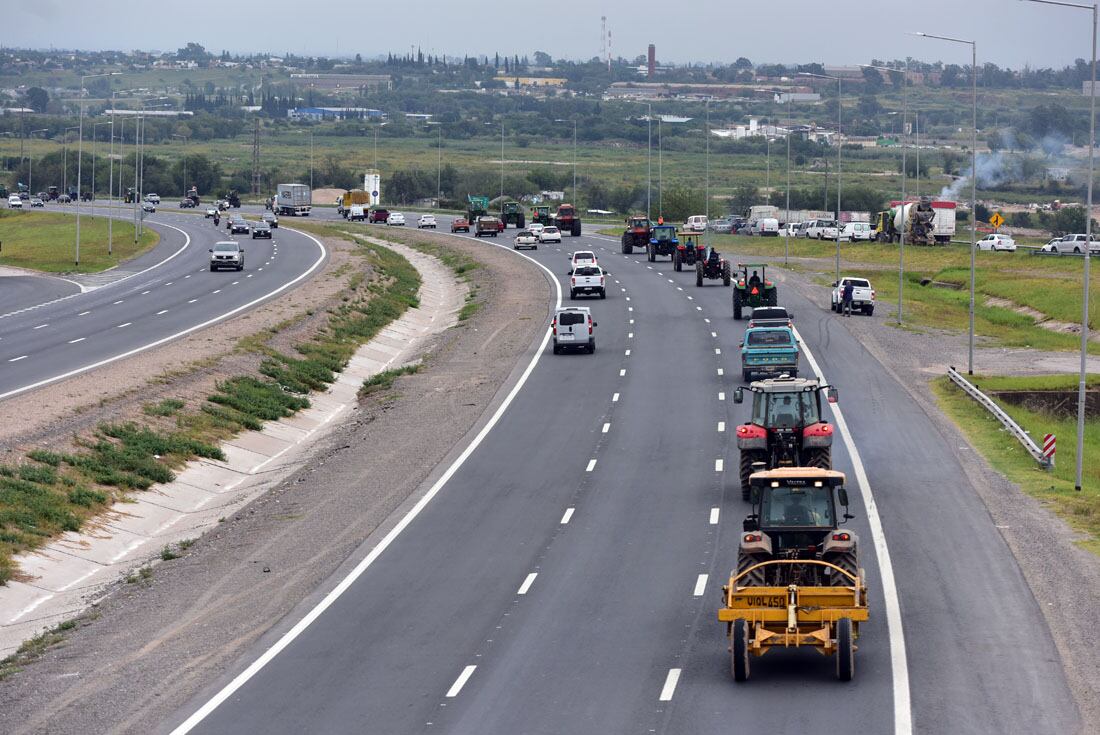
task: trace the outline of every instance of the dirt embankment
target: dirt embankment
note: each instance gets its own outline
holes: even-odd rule
[[[149,578],[118,586],[95,609],[64,634],[64,641],[0,684],[0,732],[14,733],[150,732],[223,671],[329,576],[401,506],[423,492],[432,472],[467,436],[498,400],[548,322],[550,287],[536,266],[498,247],[426,233],[423,237],[452,246],[477,261],[479,267],[467,273],[482,305],[471,318],[437,338],[418,373],[399,378],[391,391],[371,395],[356,408],[349,420],[322,441],[306,464],[288,479],[188,547],[182,557],[156,566]],[[151,399],[146,394],[120,398],[138,405]]]

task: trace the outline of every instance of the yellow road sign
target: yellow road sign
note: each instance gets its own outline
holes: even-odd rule
[[[989,223],[995,228],[999,228],[1004,222],[1003,216],[999,213],[993,213],[990,218]]]

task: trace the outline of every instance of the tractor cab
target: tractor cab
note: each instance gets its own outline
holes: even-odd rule
[[[544,225],[545,226],[551,224],[550,206],[546,205],[539,205],[531,208],[531,222]]]
[[[635,215],[630,217],[626,221],[626,229],[632,232],[644,232],[648,233],[652,224],[646,216],[642,215]]]
[[[680,245],[676,230],[673,225],[658,225],[651,228],[650,235],[650,242],[656,245],[671,244],[679,248]]]
[[[750,478],[752,511],[744,521],[739,553],[741,559],[755,563],[772,559],[825,561],[853,574],[858,570],[855,534],[841,528],[841,523],[855,518],[849,512],[849,501],[843,473],[827,469],[794,467],[754,472]],[[753,580],[758,585],[814,584],[847,584],[847,578],[828,567],[775,566],[758,568],[757,575],[776,575],[776,577]],[[815,575],[812,579],[792,578],[804,574]]]
[[[700,233],[683,231],[677,234],[680,241],[677,247],[682,251],[693,251],[700,254],[704,252],[706,248],[701,239]]]

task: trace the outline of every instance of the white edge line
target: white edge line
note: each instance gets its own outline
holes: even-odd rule
[[[327,250],[318,239],[304,232],[293,230],[313,241],[320,249],[320,254],[315,262],[304,272],[292,280],[257,298],[209,320],[122,353],[59,375],[55,376],[0,394],[0,400],[92,370],[164,344],[229,318],[258,304],[280,293],[306,278],[323,263],[327,255]],[[190,236],[184,232],[185,237],[190,241]]]
[[[477,668],[477,665],[468,665],[463,670],[447,692],[445,697],[450,698],[456,697]]]
[[[890,644],[894,713],[894,731],[896,735],[910,735],[912,731],[912,716],[907,659],[900,605],[890,554],[875,500],[858,450],[852,438],[841,409],[837,404],[829,404],[852,463],[857,482],[859,486],[879,565],[885,605]],[[821,369],[796,328],[794,334],[803,345],[803,351],[812,369],[822,383],[826,382]]]
[[[664,685],[660,694],[659,701],[671,701],[680,677],[682,669],[678,668],[671,668],[668,673]]]
[[[433,499],[478,447],[495,426],[523,387],[538,363],[552,335],[551,328],[547,325],[543,339],[522,375],[489,420],[471,442],[416,504],[354,568],[299,621],[247,667],[182,723],[171,731],[170,735],[184,735],[188,733],[260,671],[328,609],[380,556]],[[488,243],[532,262],[548,274],[556,292],[555,309],[560,307],[562,298],[561,286],[555,274],[537,260],[508,246]],[[468,666],[459,678],[463,685],[476,666]]]
[[[155,269],[175,258],[187,248],[191,242],[190,235],[181,228],[157,221],[158,225],[176,230],[185,236],[185,242],[179,249],[163,260],[143,270],[126,276],[100,287],[90,288],[70,279],[60,278],[75,284],[81,288],[80,292],[72,294],[56,299],[21,309],[17,311],[0,315],[0,319],[23,313],[54,304],[85,294],[108,288]],[[125,218],[115,218],[125,222]],[[103,215],[90,215],[94,217]],[[44,274],[44,278],[49,276]]]

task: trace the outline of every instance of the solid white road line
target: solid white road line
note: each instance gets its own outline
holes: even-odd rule
[[[445,695],[448,698],[453,698],[458,695],[461,690],[476,669],[477,665],[469,665],[464,668],[462,672]]]
[[[669,701],[672,699],[682,671],[680,668],[672,668],[669,671],[659,697],[659,701]]]
[[[881,520],[868,478],[858,450],[853,440],[842,411],[838,404],[828,404],[851,460],[864,505],[878,561],[884,597],[887,625],[890,641],[895,735],[912,735],[911,699],[905,642],[900,606],[890,554]],[[794,329],[795,337],[800,340],[806,358],[817,377],[824,384],[826,380],[816,360],[798,331]]]
[[[604,423],[602,429],[602,433],[608,433],[608,432],[610,428],[610,423]]]
[[[723,471],[724,465],[724,459],[715,459],[715,472],[719,472]]]
[[[720,421],[718,422],[717,431],[720,432],[724,432],[725,430],[725,423],[724,421]]]
[[[699,574],[693,591],[693,596],[698,597],[703,596],[708,579],[708,574]]]
[[[597,459],[593,458],[594,459],[590,459],[586,467],[586,472],[592,472],[597,463]]]
[[[563,525],[568,524],[575,511],[575,508],[569,506],[564,513],[560,522]]]
[[[315,621],[367,570],[424,509],[479,446],[503,415],[523,387],[539,361],[552,334],[548,324],[543,339],[536,349],[527,367],[495,412],[470,443],[432,486],[409,511],[359,563],[299,621],[253,662],[182,723],[172,731],[170,735],[184,735],[189,732],[261,670]],[[555,308],[561,306],[561,286],[555,274],[534,258],[511,250],[509,246],[497,245],[503,249],[525,258],[539,267],[548,275],[556,293]],[[476,667],[471,667],[459,678],[463,684]],[[310,235],[306,235],[323,249],[321,243]],[[312,269],[298,278],[305,277]],[[279,291],[290,285],[286,283]]]
[[[519,588],[517,592],[518,595],[526,595],[535,580],[537,576],[537,573],[529,573],[526,578]]]
[[[714,507],[710,509],[709,522],[712,525],[717,525],[719,521],[720,513],[720,507]]]

